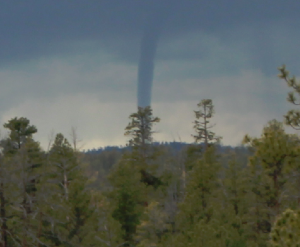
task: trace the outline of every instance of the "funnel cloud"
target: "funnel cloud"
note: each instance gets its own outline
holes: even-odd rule
[[[154,72],[154,66],[155,56],[157,48],[158,42],[162,27],[166,19],[166,15],[161,7],[160,11],[154,11],[150,15],[151,17],[147,19],[147,23],[146,24],[141,42],[139,63],[138,70],[138,107],[145,107],[151,105],[151,100],[152,88]]]

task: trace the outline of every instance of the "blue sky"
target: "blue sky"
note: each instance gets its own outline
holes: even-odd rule
[[[157,40],[152,92],[152,104],[154,115],[161,117],[161,122],[154,127],[157,132],[153,138],[158,141],[168,141],[179,140],[192,142],[192,122],[194,118],[193,111],[200,100],[210,97],[214,102],[216,113],[211,122],[216,123],[214,131],[223,138],[223,145],[238,145],[246,133],[255,136],[259,136],[263,127],[270,120],[276,118],[282,122],[284,114],[293,107],[285,100],[289,89],[284,82],[277,78],[277,67],[285,63],[292,74],[299,74],[299,56],[300,20],[299,16],[300,2],[289,0],[258,1],[230,0],[203,1],[195,0],[121,0],[101,1],[31,0],[23,1],[11,0],[0,4],[1,35],[0,44],[0,78],[2,87],[0,91],[0,115],[2,123],[16,116],[29,118],[38,129],[37,138],[45,148],[51,132],[62,132],[67,138],[72,127],[76,127],[84,149],[107,145],[125,145],[127,139],[123,135],[130,114],[136,111],[137,103],[137,77],[142,38],[146,30],[154,30],[161,25]],[[1,136],[5,136],[4,129]]]

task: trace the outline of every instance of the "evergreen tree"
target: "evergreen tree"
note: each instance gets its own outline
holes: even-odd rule
[[[280,73],[278,77],[285,80],[288,86],[292,88],[294,92],[289,92],[287,99],[287,101],[295,105],[300,105],[300,104],[297,100],[294,93],[295,91],[299,96],[300,92],[300,83],[298,82],[297,81],[295,76],[291,77],[289,75],[289,71],[287,71],[285,65],[281,66],[283,67],[278,68],[278,69]],[[300,111],[298,110],[291,110],[284,116],[285,120],[285,124],[286,124],[297,130],[300,130]]]
[[[144,204],[146,200],[145,195],[146,189],[145,185],[141,181],[141,174],[136,168],[130,159],[123,158],[119,164],[109,176],[110,181],[114,188],[114,189],[109,195],[109,196],[113,202],[114,208],[112,213],[112,217],[119,222],[123,231],[123,235],[122,237],[125,242],[124,246],[130,246],[135,244],[134,236],[136,233],[137,226],[140,224],[140,219],[144,209]]]
[[[62,190],[61,193],[65,200],[69,200],[69,186],[71,181],[75,179],[76,175],[78,175],[79,165],[76,158],[75,154],[70,144],[66,138],[65,138],[61,133],[57,134],[54,142],[49,152],[49,158],[50,164],[56,168],[56,175]]]
[[[149,145],[152,143],[152,136],[153,132],[152,128],[153,124],[158,122],[161,120],[157,117],[153,117],[152,112],[152,110],[150,106],[148,106],[144,108],[142,107],[138,107],[138,111],[137,112],[130,115],[131,122],[129,123],[125,129],[125,136],[131,136],[131,139],[129,141],[129,146],[131,146],[136,150],[138,150],[144,158],[148,155],[149,148],[148,150]]]
[[[50,244],[54,244],[58,246],[62,245],[73,246],[83,245],[86,241],[90,243],[89,235],[95,232],[94,222],[92,218],[94,214],[94,210],[91,204],[91,195],[86,189],[87,178],[84,175],[84,173],[77,158],[77,154],[68,141],[62,134],[57,134],[54,142],[49,152],[48,160],[49,164],[48,174],[46,177],[46,181],[52,185],[47,187],[51,192],[51,199],[48,195],[48,208],[46,205],[44,212],[44,220],[45,224],[44,229],[44,236]],[[94,242],[96,242],[95,238],[92,238]]]
[[[256,222],[253,229],[260,241],[264,241],[268,238],[266,234],[270,232],[272,224],[276,215],[278,215],[287,205],[288,201],[284,200],[282,196],[284,186],[287,181],[287,176],[288,171],[293,165],[295,158],[299,156],[298,146],[298,141],[293,136],[286,134],[281,123],[280,123],[273,119],[264,129],[261,138],[250,138],[246,135],[244,139],[244,143],[249,143],[254,151],[254,155],[249,160],[249,164],[252,169],[252,182],[253,186],[252,190],[255,197],[255,201],[253,214],[256,218]]]
[[[13,235],[13,229],[10,225],[9,219],[12,217],[12,213],[11,206],[14,202],[15,197],[14,196],[17,190],[16,185],[16,181],[14,181],[12,176],[15,171],[9,158],[1,154],[0,157],[0,197],[1,205],[0,211],[1,233],[0,246],[7,247],[11,245],[11,238],[9,237]]]
[[[228,246],[245,246],[248,239],[248,232],[250,232],[250,226],[246,223],[250,220],[248,212],[251,202],[250,189],[251,191],[249,171],[248,167],[244,168],[242,163],[238,161],[236,152],[232,152],[228,154],[229,156],[228,164],[222,167],[224,171],[224,177],[220,176],[221,190],[219,193],[222,207],[218,210],[218,214],[217,218],[220,220],[220,224],[227,229],[228,239],[227,237]],[[225,158],[223,155],[223,159]]]
[[[186,183],[183,200],[179,205],[179,214],[177,215],[175,233],[171,235],[169,239],[166,240],[166,244],[171,246],[224,246],[220,243],[225,243],[221,228],[218,228],[220,222],[215,217],[216,212],[215,208],[219,203],[217,190],[219,186],[218,179],[218,175],[220,167],[216,153],[216,148],[211,141],[218,141],[222,138],[215,136],[214,132],[208,130],[214,126],[209,125],[209,120],[214,114],[212,100],[208,99],[202,101],[198,104],[199,110],[195,112],[196,118],[194,128],[197,134],[193,136],[196,144],[190,145],[186,151],[187,155],[183,171],[184,183]],[[199,145],[203,140],[204,148]],[[213,231],[211,230],[217,227],[219,230]]]
[[[9,129],[9,137],[1,141],[1,146],[3,150],[4,159],[4,163],[6,167],[6,173],[13,186],[10,186],[10,191],[6,194],[9,199],[3,197],[2,211],[5,207],[5,204],[8,203],[9,207],[1,213],[4,215],[7,211],[10,214],[3,223],[7,223],[6,227],[8,235],[4,235],[3,238],[7,240],[7,245],[9,246],[15,244],[23,246],[37,246],[42,243],[40,239],[37,215],[38,215],[40,211],[38,206],[40,199],[40,195],[38,188],[41,184],[41,173],[43,166],[43,161],[44,155],[38,142],[33,140],[32,135],[38,131],[34,126],[30,125],[30,121],[25,118],[14,118],[4,125],[5,128]],[[2,228],[5,228],[4,224]],[[2,184],[2,189],[4,185]]]
[[[123,238],[127,245],[138,243],[142,240],[136,235],[138,227],[140,235],[143,230],[139,225],[142,221],[148,224],[150,219],[147,208],[153,201],[157,200],[157,196],[162,192],[159,189],[163,184],[162,176],[158,176],[158,168],[155,162],[159,154],[152,146],[152,128],[153,124],[159,122],[160,119],[152,116],[152,109],[148,107],[143,108],[139,106],[138,112],[130,115],[131,121],[125,129],[125,135],[130,136],[129,144],[132,148],[131,152],[124,154],[117,166],[110,176],[110,181],[114,188],[110,196],[115,206],[112,215],[120,224],[123,231],[124,231]]]
[[[161,242],[162,238],[166,231],[170,231],[170,224],[168,224],[167,219],[168,215],[166,213],[163,209],[163,204],[157,201],[153,200],[149,204],[145,210],[141,220],[141,223],[137,226],[137,230],[136,239],[138,243],[137,247],[156,246]]]
[[[22,144],[26,143],[27,140],[31,138],[33,134],[37,132],[37,130],[35,126],[34,125],[30,125],[30,121],[26,118],[23,117],[19,118],[15,117],[3,125],[4,127],[5,128],[9,130],[9,138],[6,138],[8,139],[2,141],[2,147],[4,150],[4,152],[10,152],[12,153],[17,150],[21,148]]]
[[[209,130],[215,125],[210,125],[209,119],[213,117],[214,112],[214,108],[213,103],[211,99],[204,99],[199,103],[196,105],[200,108],[198,111],[194,111],[196,119],[194,122],[194,127],[196,134],[197,135],[192,135],[194,138],[196,143],[198,143],[204,141],[204,145],[205,149],[207,148],[210,142],[215,141],[219,142],[222,138],[214,135],[216,134]]]
[[[171,237],[169,244],[174,244],[174,246],[212,246],[211,244],[219,245],[215,242],[211,242],[212,239],[219,241],[217,238],[217,232],[211,232],[211,228],[218,225],[218,220],[214,218],[216,205],[219,205],[217,190],[219,186],[217,177],[220,167],[215,154],[215,146],[210,146],[199,160],[198,159],[195,165],[189,174],[189,178],[187,184],[184,201],[179,206],[179,213],[176,222],[178,233]]]
[[[153,117],[152,110],[150,106],[143,108],[138,106],[138,112],[131,114],[130,117],[131,121],[125,129],[125,136],[131,136],[128,145],[132,147],[132,152],[130,158],[134,161],[136,168],[140,170],[141,176],[141,181],[147,185],[156,188],[162,185],[162,181],[155,175],[157,168],[153,163],[159,154],[160,153],[156,152],[151,144],[153,139],[152,136],[153,133],[152,128],[153,124],[158,122],[161,120],[157,117]]]
[[[112,213],[114,210],[112,201],[109,201],[108,197],[98,191],[94,190],[92,192],[92,204],[95,209],[96,213],[96,217],[93,217],[94,221],[97,223],[95,224],[97,232],[95,236],[90,236],[99,242],[94,246],[105,247],[119,247],[124,246],[125,242],[122,238],[123,234],[120,223],[112,217]]]

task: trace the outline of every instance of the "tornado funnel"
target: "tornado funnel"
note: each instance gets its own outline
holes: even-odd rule
[[[138,106],[142,107],[151,106],[151,100],[152,88],[154,72],[154,60],[156,52],[158,38],[158,34],[154,34],[149,32],[146,32],[143,37],[141,43],[141,49],[139,62],[138,77]]]
[[[140,55],[138,69],[138,88],[137,93],[138,103],[138,107],[145,107],[151,105],[151,100],[152,88],[154,72],[154,64],[156,51],[161,29],[165,19],[165,13],[161,9],[157,10],[153,13],[151,13],[150,18],[148,18],[145,26],[144,31],[141,42],[140,51]]]

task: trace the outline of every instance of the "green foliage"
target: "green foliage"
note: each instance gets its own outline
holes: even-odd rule
[[[38,190],[41,185],[41,178],[43,173],[44,161],[44,154],[41,149],[39,143],[32,140],[32,134],[38,131],[35,127],[29,125],[29,121],[25,118],[15,118],[3,125],[10,130],[8,138],[1,141],[1,146],[3,151],[2,170],[6,177],[1,180],[2,195],[1,196],[1,215],[4,219],[1,226],[2,232],[2,241],[4,245],[10,245],[14,244],[36,246],[41,243],[39,232],[39,220],[36,216],[40,214],[40,209],[38,205],[41,200],[41,195]],[[7,183],[12,183],[8,187]]]
[[[109,177],[109,179],[114,188],[114,190],[109,194],[109,198],[113,201],[114,209],[112,213],[112,217],[119,222],[123,231],[123,240],[128,244],[133,244],[137,226],[140,222],[141,215],[142,215],[144,206],[147,202],[147,198],[145,196],[146,189],[145,185],[141,181],[141,173],[135,168],[130,160],[123,158],[119,164],[112,172]]]
[[[95,209],[95,214],[92,218],[93,221],[91,225],[94,227],[95,231],[88,233],[88,238],[92,240],[96,240],[97,241],[95,246],[103,247],[106,246],[118,247],[123,246],[124,242],[122,238],[123,232],[120,223],[112,217],[112,213],[114,209],[113,206],[108,197],[96,190],[91,191],[92,199],[92,205]],[[88,243],[84,246],[90,246]]]
[[[194,145],[192,144],[190,145],[189,145],[186,151],[185,167],[186,171],[191,171],[197,164],[197,163],[202,156],[203,152],[203,148],[198,145]]]
[[[194,111],[196,119],[194,122],[194,127],[196,134],[197,135],[192,135],[194,138],[196,143],[200,143],[203,139],[206,148],[210,142],[214,141],[219,142],[221,139],[221,137],[217,137],[213,132],[209,130],[213,127],[213,125],[209,125],[209,119],[213,117],[214,111],[214,107],[211,99],[205,99],[196,105],[200,108],[198,111]]]
[[[290,209],[286,209],[281,215],[279,215],[274,223],[270,236],[271,240],[270,241],[270,246],[273,247],[287,246],[290,247],[296,247],[300,246],[300,210],[294,211]]]
[[[139,238],[149,230],[149,225],[152,225],[152,217],[149,217],[153,212],[151,205],[156,205],[158,197],[161,197],[163,187],[168,179],[168,174],[163,171],[159,174],[156,159],[160,156],[161,152],[151,146],[153,133],[152,128],[153,124],[160,121],[160,119],[152,116],[152,109],[148,107],[143,108],[139,107],[138,112],[130,115],[131,121],[126,128],[125,135],[129,135],[133,138],[128,143],[133,148],[131,152],[123,155],[122,159],[112,172],[109,177],[113,190],[109,195],[115,207],[112,213],[112,217],[119,222],[123,231],[123,236],[124,246],[135,245],[143,246],[157,242],[158,233],[152,233],[145,239]]]
[[[69,194],[69,185],[72,180],[78,175],[79,169],[79,165],[77,161],[76,155],[69,142],[61,133],[57,134],[54,142],[49,152],[49,161],[51,166],[53,166],[53,175],[56,176],[56,180],[57,184],[62,188],[61,193],[66,200],[68,200]]]
[[[68,233],[68,238],[73,244],[73,246],[84,245],[82,246],[87,246],[87,243],[92,244],[96,244],[96,239],[90,238],[95,236],[97,231],[95,227],[95,223],[93,217],[97,216],[96,215],[95,210],[91,205],[91,196],[90,192],[86,190],[86,183],[87,179],[83,176],[79,176],[71,183],[70,188],[69,202],[68,202],[70,210],[70,219],[67,225],[68,230],[69,234]]]
[[[130,115],[131,122],[129,123],[125,129],[125,136],[131,136],[131,139],[129,141],[129,145],[132,146],[137,149],[145,155],[146,155],[147,150],[147,146],[152,143],[152,135],[153,133],[152,128],[153,124],[158,122],[161,120],[157,117],[153,117],[152,112],[152,110],[150,106],[148,106],[144,108],[142,107],[138,107],[138,111],[137,112]]]
[[[91,152],[83,156],[83,162],[87,164],[86,169],[87,175],[89,178],[89,188],[96,189],[100,191],[106,191],[109,187],[109,183],[107,179],[107,177],[113,166],[119,162],[122,156],[122,152],[117,150],[118,149],[113,149],[111,150],[105,150],[99,153],[95,152]]]
[[[272,120],[264,129],[261,138],[250,138],[246,137],[245,139],[255,151],[254,155],[249,160],[249,164],[252,168],[252,171],[257,173],[260,177],[264,176],[264,181],[260,181],[264,184],[264,196],[268,196],[267,205],[270,207],[279,207],[279,200],[280,192],[287,181],[285,175],[295,164],[295,160],[299,155],[299,143],[298,139],[291,135],[286,134],[281,124],[275,120]]]
[[[291,77],[289,75],[289,71],[286,70],[286,66],[284,64],[283,66],[278,68],[278,69],[280,73],[278,77],[286,81],[287,85],[292,88],[294,92],[289,92],[287,99],[287,101],[295,105],[300,105],[296,98],[294,93],[300,94],[300,84],[297,80],[295,76]],[[284,116],[285,120],[285,124],[286,124],[297,130],[300,130],[300,111],[298,110],[291,110]]]
[[[254,221],[252,237],[257,241],[266,242],[273,222],[276,215],[277,215],[290,203],[284,195],[284,189],[287,182],[287,177],[291,170],[295,165],[296,159],[299,155],[299,142],[295,136],[286,134],[281,123],[280,123],[273,119],[264,129],[261,138],[252,138],[246,137],[244,140],[251,145],[250,146],[254,152],[253,156],[249,158],[249,165],[252,171],[252,179],[251,177],[252,190],[254,203],[249,212],[253,217]]]
[[[251,243],[248,240],[249,236],[251,233],[251,229],[248,223],[252,220],[248,213],[248,208],[251,203],[251,197],[250,192],[251,188],[249,171],[248,168],[243,167],[243,164],[238,161],[236,153],[232,152],[228,154],[229,156],[228,165],[222,168],[225,170],[224,175],[224,179],[220,179],[221,187],[221,193],[219,196],[224,206],[218,211],[218,215],[217,217],[220,221],[220,225],[223,225],[227,231],[227,238],[228,246],[246,246],[246,242]]]
[[[219,203],[216,199],[216,190],[218,187],[217,175],[220,167],[217,161],[217,157],[215,153],[215,148],[211,145],[205,152],[201,158],[197,160],[192,170],[189,172],[187,185],[183,202],[179,206],[180,210],[176,222],[177,228],[180,233],[175,235],[172,239],[178,239],[175,241],[179,243],[173,246],[182,246],[186,245],[196,246],[196,242],[198,245],[199,236],[208,236],[212,237],[212,235],[207,235],[204,229],[200,230],[204,224],[209,232],[211,222],[215,222],[214,213],[215,215],[215,205]],[[206,246],[211,243],[203,239],[203,245],[199,246]]]
[[[163,211],[163,205],[156,201],[152,201],[146,208],[143,215],[142,216],[141,222],[138,226],[137,229],[137,233],[135,238],[138,243],[137,246],[140,247],[157,246],[158,243],[160,243],[162,237],[166,231],[170,230],[170,225],[166,223],[167,221],[167,216],[166,212]]]
[[[9,134],[9,138],[7,141],[6,145],[10,146],[12,150],[13,149],[20,149],[22,144],[32,137],[32,134],[36,133],[37,131],[36,127],[34,125],[30,125],[29,126],[30,122],[27,118],[22,117],[17,119],[17,117],[10,120],[2,126],[10,131]]]
[[[88,236],[93,233],[95,233],[94,224],[96,224],[92,219],[95,213],[93,208],[91,206],[91,195],[86,189],[87,178],[86,178],[78,160],[76,151],[71,146],[67,139],[61,134],[57,134],[54,142],[49,152],[48,165],[48,172],[45,181],[53,185],[51,187],[47,186],[47,187],[52,193],[47,197],[52,208],[56,208],[59,212],[59,213],[46,207],[45,218],[51,219],[51,229],[46,228],[45,235],[47,239],[55,243],[63,244],[67,244],[70,246],[77,246],[89,241],[91,245],[94,241],[96,244],[96,240],[94,237],[92,243]]]

